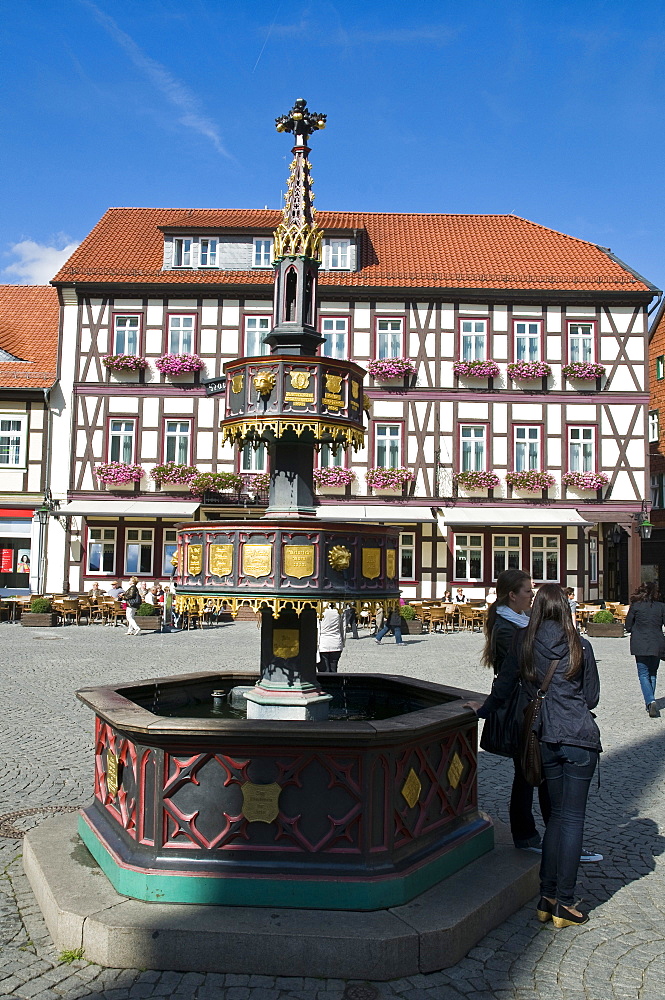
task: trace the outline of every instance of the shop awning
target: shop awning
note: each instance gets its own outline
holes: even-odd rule
[[[481,527],[490,526],[553,527],[572,525],[585,526],[591,523],[583,518],[576,509],[555,507],[547,508],[500,507],[445,508],[437,515],[440,527],[457,526]]]
[[[200,501],[191,502],[160,499],[150,500],[93,499],[71,501],[65,504],[56,512],[60,515],[95,516],[157,517],[178,518],[186,519],[193,516],[200,506]]]
[[[384,504],[380,505],[354,505],[342,503],[338,504],[322,505],[317,508],[317,517],[322,520],[341,521],[364,521],[386,523],[410,523],[427,521],[432,522],[434,518],[434,509],[430,506],[401,506]]]

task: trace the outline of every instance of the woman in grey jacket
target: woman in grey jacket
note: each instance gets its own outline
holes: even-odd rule
[[[638,676],[645,702],[646,709],[651,717],[656,718],[660,715],[655,696],[658,667],[661,659],[665,659],[665,636],[662,629],[665,624],[665,604],[661,602],[657,583],[652,582],[640,585],[631,598],[631,605],[626,619],[625,628],[631,634],[630,652],[635,656]]]

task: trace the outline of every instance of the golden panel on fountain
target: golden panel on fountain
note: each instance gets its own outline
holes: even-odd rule
[[[233,571],[233,544],[211,544],[209,547],[209,569],[211,574],[217,576],[229,576]]]
[[[202,562],[203,548],[201,544],[189,544],[187,551],[187,559],[188,575],[193,576],[198,576],[202,570]]]
[[[361,567],[363,576],[368,579],[375,579],[380,576],[381,568],[381,548],[368,548],[362,547]]]
[[[314,557],[315,547],[312,545],[298,545],[290,544],[283,547],[283,568],[286,575],[301,579],[313,575],[314,571]]]
[[[269,575],[272,569],[272,544],[244,544],[242,552],[242,569],[244,575],[251,576],[256,578]]]

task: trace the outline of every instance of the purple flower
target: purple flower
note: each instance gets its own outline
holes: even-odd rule
[[[128,355],[120,354],[107,356],[102,359],[103,363],[108,369],[116,371],[139,371],[148,368],[148,361],[144,358],[133,355]]]
[[[497,377],[500,373],[498,365],[492,360],[476,360],[472,361],[458,361],[453,364],[453,373],[458,377],[491,378]]]
[[[313,473],[314,482],[319,486],[346,486],[353,482],[356,478],[356,473],[345,468],[335,467],[327,467],[325,468],[315,469]]]
[[[153,468],[150,473],[151,478],[158,484],[167,483],[178,484],[183,485],[189,483],[192,478],[198,474],[198,469],[194,467],[175,463],[173,460],[162,465],[159,465]]]
[[[609,482],[609,478],[605,473],[599,472],[591,472],[573,471],[565,473],[562,477],[562,484],[568,487],[583,490],[598,490]]]
[[[500,483],[500,479],[495,473],[486,471],[477,471],[465,471],[459,472],[454,475],[454,479],[456,483],[466,489],[489,489],[497,487]]]
[[[539,361],[518,361],[508,365],[507,370],[509,377],[514,380],[530,380],[543,378],[551,375],[552,371],[550,365]]]
[[[263,473],[256,473],[244,475],[242,477],[243,486],[248,493],[253,493],[270,488],[270,475],[267,471]]]
[[[595,380],[605,375],[606,371],[605,366],[599,363],[585,362],[574,362],[564,366],[562,370],[564,377],[569,379],[590,380]]]
[[[366,483],[369,488],[380,489],[400,489],[403,484],[413,480],[414,474],[412,470],[404,468],[390,468],[376,467],[367,469],[366,478]]]
[[[546,471],[534,470],[526,470],[522,471],[514,471],[506,474],[506,482],[515,489],[534,492],[551,487],[555,485],[555,479],[553,475]]]
[[[178,375],[200,371],[205,365],[204,361],[196,354],[167,354],[156,360],[155,365],[158,370],[163,374],[170,375]]]
[[[412,361],[407,358],[390,358],[388,359],[375,359],[368,362],[367,366],[367,370],[370,375],[376,379],[387,380],[401,378],[415,373],[416,369]]]
[[[124,484],[132,482],[138,482],[145,476],[145,471],[142,466],[138,465],[127,464],[119,462],[104,463],[94,467],[94,473],[99,481],[108,484]]]
[[[229,492],[233,490],[240,491],[243,485],[243,482],[240,476],[230,472],[221,472],[215,473],[209,472],[207,473],[200,473],[195,476],[189,481],[190,490],[195,496],[200,496],[207,492],[214,492],[218,493]]]

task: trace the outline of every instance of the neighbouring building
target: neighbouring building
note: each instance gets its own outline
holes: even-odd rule
[[[654,524],[651,539],[642,543],[643,579],[660,581],[665,587],[665,298],[660,304],[653,318],[649,340],[649,375],[650,399],[648,415],[648,442],[650,466],[650,498],[651,509],[650,520]]]
[[[38,592],[43,584],[46,524],[35,513],[43,504],[49,481],[49,457],[51,453],[50,410],[61,403],[56,386],[56,365],[60,311],[57,290],[50,286],[1,285],[0,290],[0,595]]]
[[[528,567],[536,583],[553,580],[576,588],[578,598],[625,598],[640,575],[640,539],[633,527],[647,493],[647,310],[658,290],[606,249],[514,216],[321,212],[316,217],[324,233],[318,302],[322,353],[370,367],[364,390],[370,419],[364,447],[356,452],[321,448],[320,468],[340,467],[351,475],[324,473],[320,491],[327,518],[388,521],[401,527],[400,583],[405,596],[438,597],[460,586],[472,597],[486,592],[504,567]],[[262,337],[272,328],[272,237],[281,215],[271,210],[116,209],[109,210],[54,278],[61,304],[60,378],[66,406],[54,416],[55,455],[50,483],[65,516],[50,532],[49,587],[87,590],[93,579],[138,576],[163,579],[169,574],[178,521],[256,512],[258,477],[268,471],[264,450],[225,445],[218,425],[223,414],[225,361],[270,352]],[[173,463],[211,473],[226,471],[244,477],[242,488],[227,493],[216,480],[198,497],[178,482],[154,481],[150,471]],[[124,464],[128,483],[99,466]],[[185,363],[159,359],[185,355]]]

